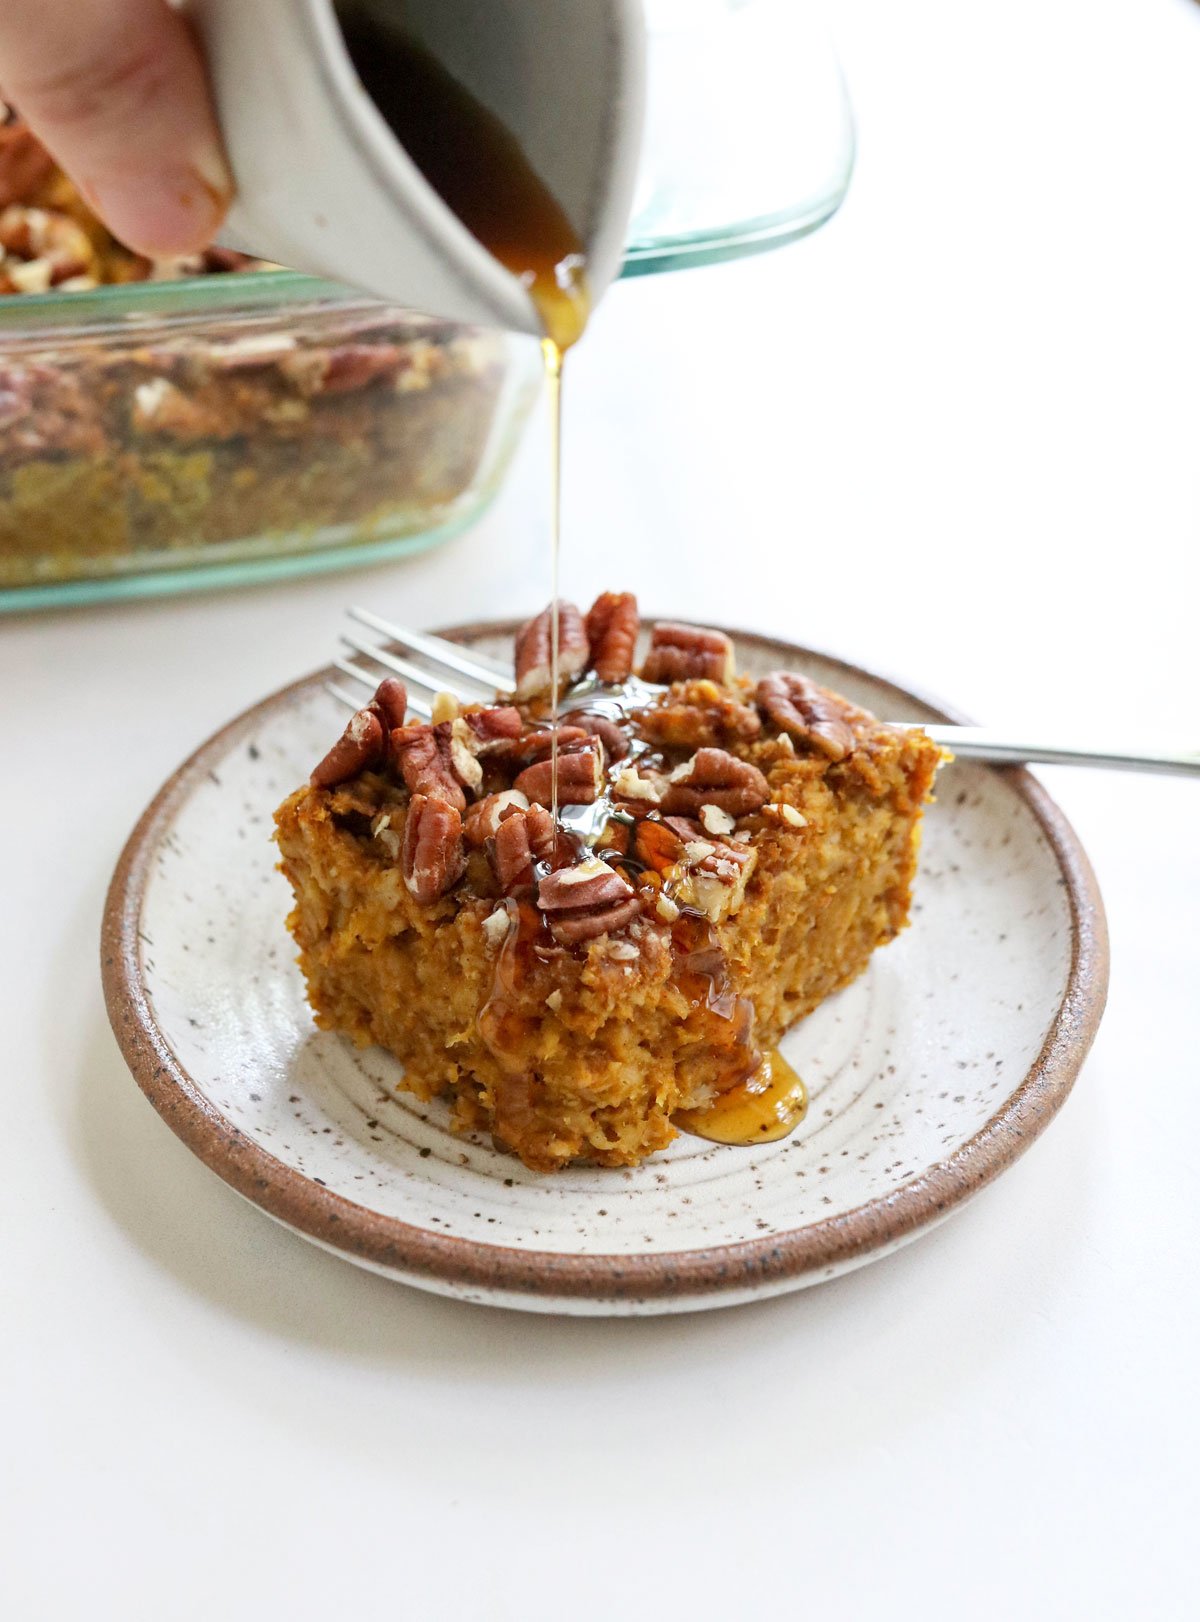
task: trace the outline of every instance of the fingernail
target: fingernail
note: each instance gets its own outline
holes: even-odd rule
[[[173,165],[144,173],[111,174],[89,180],[84,188],[90,202],[116,236],[134,249],[153,257],[189,253],[209,244],[223,219],[232,189],[230,178],[219,155],[188,165]]]

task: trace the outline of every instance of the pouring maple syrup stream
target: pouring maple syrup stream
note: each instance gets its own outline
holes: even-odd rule
[[[440,197],[485,248],[523,284],[539,314],[544,331],[542,342],[551,426],[551,602],[558,603],[561,512],[562,375],[565,354],[584,332],[591,308],[583,246],[574,227],[509,130],[417,42],[383,21],[362,2],[338,6],[339,21],[347,50],[361,82],[405,150]],[[552,816],[558,820],[557,726],[559,694],[559,628],[557,614],[551,614],[552,741]]]
[[[591,310],[584,250],[577,232],[508,129],[417,42],[383,20],[360,0],[348,0],[336,8],[346,48],[361,82],[405,150],[442,199],[485,248],[524,285],[540,317],[551,430],[550,465],[551,603],[558,604],[561,521],[562,385],[565,355],[583,333]],[[704,1108],[679,1113],[676,1123],[687,1132],[727,1144],[763,1143],[788,1135],[805,1113],[805,1085],[778,1052],[773,1052],[744,1080]],[[557,612],[550,614],[552,817],[558,823],[559,625]],[[499,1033],[503,1025],[503,1003],[494,997],[485,1014]]]

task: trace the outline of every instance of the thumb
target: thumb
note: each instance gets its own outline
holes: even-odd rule
[[[149,256],[183,255],[208,244],[220,225],[233,190],[209,96],[204,66],[187,22],[163,0],[0,0],[0,83],[6,100],[11,100],[119,240]]]

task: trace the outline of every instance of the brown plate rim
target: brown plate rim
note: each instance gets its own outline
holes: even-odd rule
[[[193,1081],[153,1017],[140,971],[139,922],[151,860],[162,831],[194,784],[252,722],[337,672],[329,666],[273,692],[219,729],[172,773],[142,815],[123,849],[107,893],[101,932],[102,981],[108,1016],[122,1053],[142,1091],[170,1127],[201,1160],[248,1200],[319,1243],[375,1268],[461,1289],[619,1302],[712,1297],[841,1271],[932,1226],[998,1176],[1037,1138],[1066,1098],[1099,1026],[1107,991],[1109,952],[1103,904],[1093,870],[1074,830],[1044,787],[1022,768],[996,767],[1034,814],[1065,880],[1072,922],[1072,957],[1064,993],[1038,1057],[995,1114],[947,1159],[890,1192],[843,1213],[789,1231],[715,1247],[639,1255],[538,1252],[433,1232],[350,1201],[265,1151],[225,1118]],[[854,662],[757,632],[729,630],[736,643],[784,650],[801,666],[811,658],[888,688],[902,703],[915,703],[949,723],[967,720],[943,704]],[[457,625],[440,633],[462,642],[514,632],[518,620]]]

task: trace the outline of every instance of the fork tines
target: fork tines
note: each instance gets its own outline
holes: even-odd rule
[[[444,639],[399,627],[361,607],[348,609],[349,618],[386,638],[386,643],[370,641],[357,632],[342,632],[340,639],[357,657],[354,661],[340,656],[334,662],[338,671],[373,690],[386,673],[402,677],[408,689],[409,709],[427,719],[432,713],[432,702],[438,691],[452,691],[463,702],[491,701],[498,690],[510,690],[516,681],[512,667],[474,651],[470,654]],[[339,684],[329,682],[326,689],[336,700],[356,710],[363,700]],[[423,662],[418,664],[404,654],[418,655]]]

